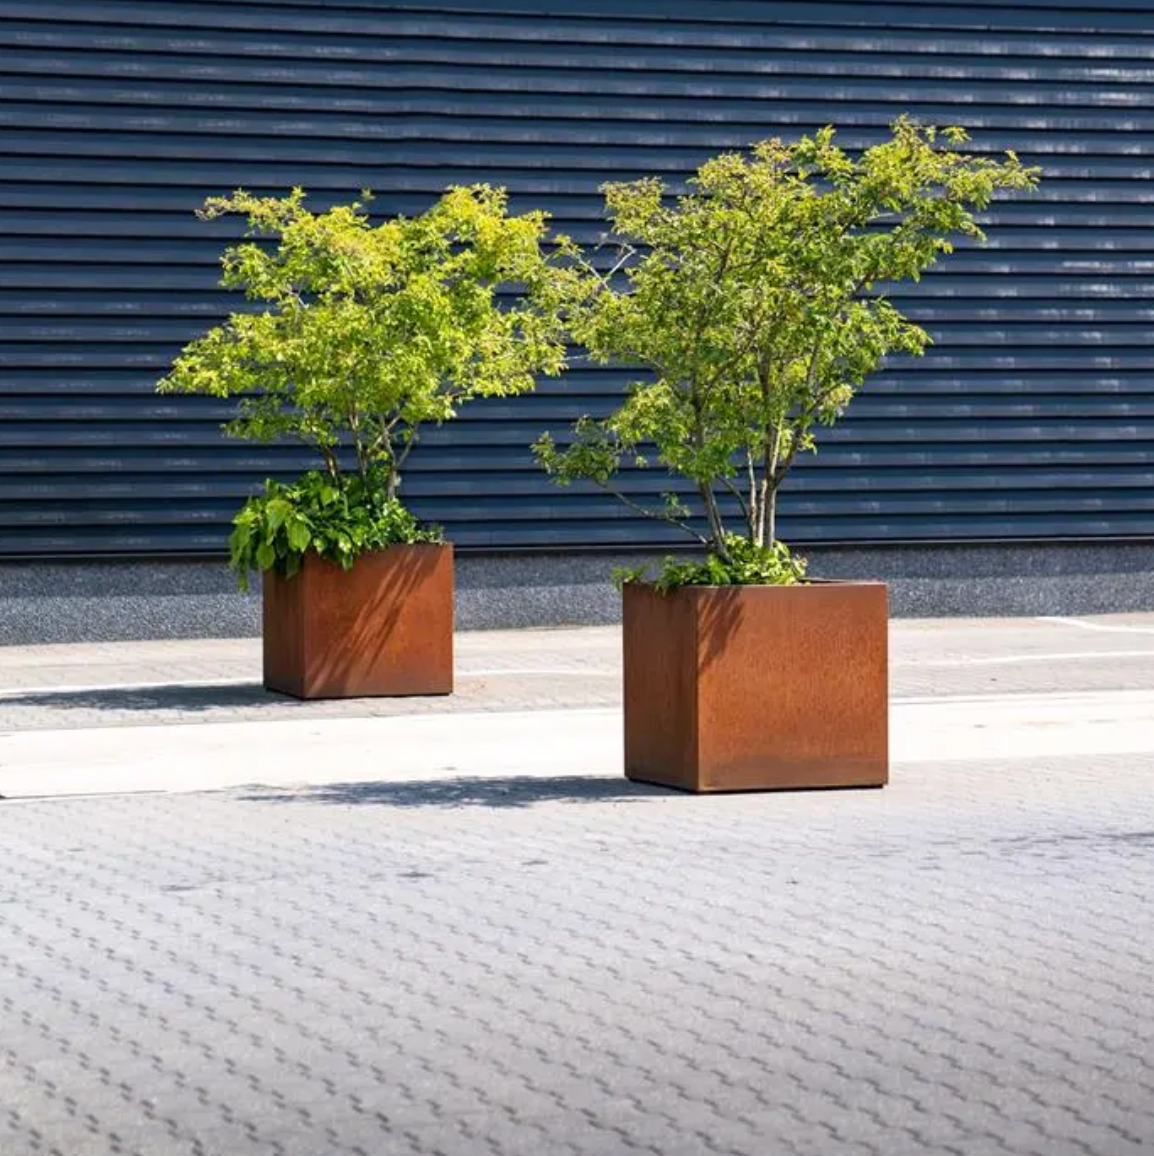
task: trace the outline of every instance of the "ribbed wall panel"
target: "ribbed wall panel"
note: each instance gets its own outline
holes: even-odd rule
[[[710,153],[835,122],[850,147],[877,142],[899,112],[971,128],[981,149],[1014,148],[1045,172],[1039,192],[998,202],[984,218],[992,237],[984,250],[967,246],[920,285],[893,295],[935,338],[927,358],[887,366],[793,479],[784,501],[782,532],[800,542],[1151,537],[1154,520],[1154,3],[1122,0],[1100,8],[1075,0],[806,3],[714,0],[558,0],[544,17],[536,0],[379,3],[368,0],[157,0],[120,4],[83,0],[0,0],[0,557],[219,552],[235,505],[266,476],[289,476],[310,462],[298,449],[230,443],[218,433],[228,407],[210,399],[156,397],[152,388],[182,344],[241,302],[216,288],[218,257],[237,225],[192,217],[204,197],[242,185],[269,193],[302,183],[322,206],[373,187],[381,211],[419,212],[447,183],[485,180],[510,187],[515,208],[544,207],[579,240],[598,236],[601,181],[658,172],[675,186]],[[536,472],[526,447],[541,431],[608,408],[628,377],[584,365],[529,398],[476,403],[454,427],[430,431],[413,458],[405,492],[420,514],[443,522],[462,547],[533,548],[674,544],[678,537],[583,488],[555,491]],[[671,488],[659,473],[628,471],[622,485],[639,497]]]

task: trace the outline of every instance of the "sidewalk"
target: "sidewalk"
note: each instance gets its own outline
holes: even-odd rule
[[[22,1156],[703,1156],[1150,1156],[1154,1140],[1154,615],[1084,621],[895,622],[892,635],[893,777],[887,790],[693,796],[630,783],[621,776],[617,631],[602,629],[460,636],[458,695],[448,699],[302,704],[264,694],[255,643],[178,643],[0,649],[0,834],[0,1153]]]
[[[94,644],[0,649],[0,794],[8,796],[151,790],[200,790],[252,785],[293,786],[336,782],[514,775],[620,774],[620,640],[616,627],[463,634],[457,638],[457,691],[452,697],[300,702],[262,690],[259,640]],[[1007,757],[1140,753],[1154,746],[1154,615],[1091,620],[904,620],[892,624],[892,745],[895,765]]]

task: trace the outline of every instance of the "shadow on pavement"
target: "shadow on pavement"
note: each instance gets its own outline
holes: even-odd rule
[[[316,803],[343,805],[376,805],[400,808],[462,808],[467,807],[522,808],[538,803],[556,801],[578,803],[629,802],[681,793],[669,789],[631,782],[627,779],[592,776],[572,776],[549,778],[520,776],[504,778],[467,778],[390,782],[337,783],[291,790],[252,789],[240,796],[245,802]]]
[[[77,691],[34,691],[17,695],[0,696],[0,712],[11,707],[31,707],[49,710],[76,710],[130,712],[174,711],[193,712],[227,708],[265,706],[291,707],[308,705],[288,696],[266,691],[259,682],[247,684],[191,685],[173,684],[160,687],[135,688],[123,687]]]

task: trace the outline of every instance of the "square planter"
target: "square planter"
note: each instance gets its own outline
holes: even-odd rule
[[[623,590],[625,769],[629,779],[702,792],[779,789],[883,786],[888,780],[888,611],[886,587],[882,583],[822,582],[790,587],[682,587],[663,595],[645,584],[629,583]]]
[[[454,585],[452,545],[400,545],[361,556],[348,571],[313,554],[306,555],[300,572],[291,580],[271,571],[265,573],[263,588],[263,655],[265,688],[306,699],[321,698],[451,694],[453,687],[453,641]]]

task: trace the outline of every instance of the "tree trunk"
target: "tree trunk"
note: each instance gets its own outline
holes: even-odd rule
[[[760,547],[773,544],[775,531],[776,477],[781,448],[782,428],[779,424],[774,429],[772,444],[767,443],[763,477],[760,481],[759,522],[758,531],[754,543]]]
[[[339,462],[336,456],[330,448],[322,445],[319,449],[325,463],[326,469],[334,482],[339,484],[340,478]]]
[[[747,458],[748,498],[747,526],[749,540],[756,543],[760,524],[760,496],[754,461],[751,453],[747,449],[746,454]]]
[[[715,553],[723,559],[728,559],[728,551],[725,544],[725,534],[724,527],[718,507],[716,497],[708,483],[699,483],[699,490],[705,510]]]
[[[359,419],[355,411],[347,415],[346,422],[353,436],[354,446],[357,465],[357,470],[362,482],[367,482],[368,466],[367,449],[361,431]]]

